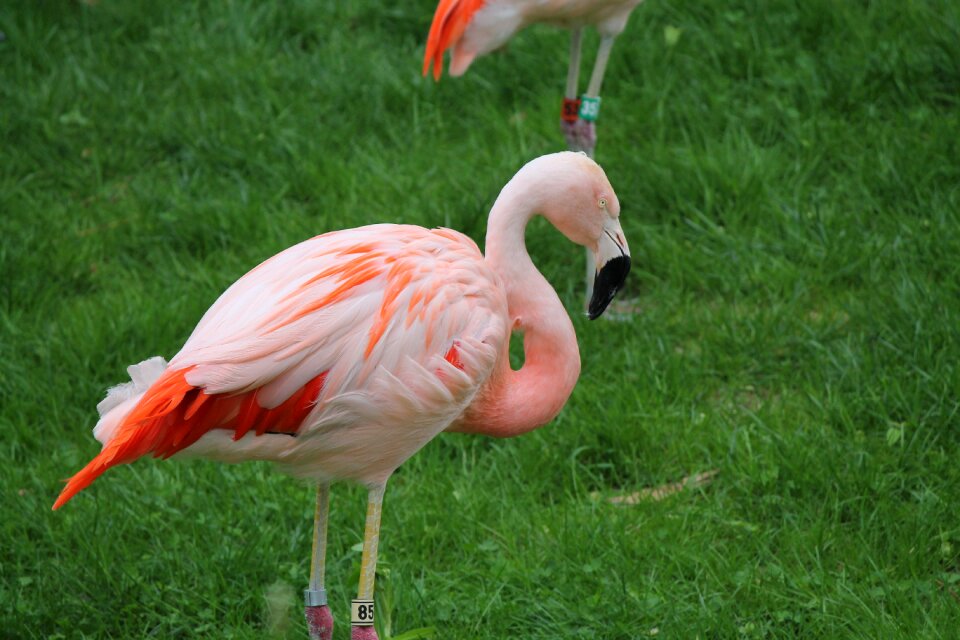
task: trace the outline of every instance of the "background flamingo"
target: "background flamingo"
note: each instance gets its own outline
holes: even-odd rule
[[[529,218],[540,212],[571,241],[588,247],[597,255],[595,293],[588,312],[592,319],[601,315],[626,278],[631,259],[619,221],[620,203],[601,168],[584,155],[566,152],[538,158],[524,166],[501,192],[489,215],[485,257],[468,237],[451,230],[399,225],[377,225],[328,233],[291,247],[256,267],[228,289],[206,313],[180,352],[167,364],[159,356],[129,368],[132,382],[113,388],[98,407],[101,417],[93,433],[104,445],[102,451],[68,482],[53,507],[59,508],[109,468],[148,454],[165,458],[178,454],[203,456],[223,461],[266,460],[279,464],[284,471],[319,483],[310,584],[305,596],[312,637],[330,639],[333,625],[323,585],[329,483],[347,479],[367,485],[369,494],[358,596],[352,607],[352,638],[374,638],[373,597],[382,499],[391,472],[442,430],[469,432],[502,437],[518,435],[549,422],[563,407],[579,376],[580,360],[574,328],[555,292],[532,263],[525,249],[524,232]],[[511,330],[524,331],[525,364],[517,371],[509,366],[508,349]]]
[[[441,0],[436,10],[427,41],[423,70],[425,76],[432,66],[435,80],[441,77],[444,51],[451,49],[450,75],[459,76],[466,72],[473,60],[502,46],[517,32],[530,24],[543,23],[569,28],[571,32],[570,57],[566,88],[561,113],[561,129],[571,150],[581,150],[593,157],[596,143],[595,123],[599,114],[601,85],[614,40],[624,30],[631,11],[643,0]],[[593,25],[600,32],[601,40],[587,92],[578,98],[578,85],[583,29]]]

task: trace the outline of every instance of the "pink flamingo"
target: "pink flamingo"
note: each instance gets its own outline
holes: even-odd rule
[[[327,233],[294,246],[265,261],[231,286],[207,311],[179,353],[167,364],[159,356],[128,368],[132,381],[113,388],[98,406],[100,417],[93,434],[103,445],[101,452],[69,481],[52,508],[57,509],[111,467],[144,456],[197,455],[228,462],[263,459],[277,463],[283,471],[318,482],[317,502],[310,582],[304,596],[311,637],[330,640],[334,621],[325,600],[324,574],[329,483],[346,479],[367,485],[369,493],[358,596],[351,608],[352,639],[374,639],[373,593],[382,501],[386,482],[398,466],[443,430],[507,437],[522,434],[550,421],[563,407],[579,376],[580,360],[574,328],[557,295],[531,261],[524,244],[524,230],[531,216],[540,212],[571,241],[591,248],[596,256],[596,286],[588,316],[599,317],[625,280],[631,260],[619,220],[620,204],[602,169],[585,155],[565,152],[538,158],[525,165],[503,189],[489,215],[485,257],[471,239],[453,230],[382,224]],[[511,330],[524,331],[525,364],[518,371],[510,368],[508,350]]]
[[[444,51],[451,49],[450,75],[459,76],[466,72],[473,60],[502,46],[517,32],[532,23],[545,23],[571,29],[570,59],[566,90],[561,112],[561,128],[570,149],[586,151],[592,158],[596,142],[595,122],[599,114],[601,85],[614,40],[624,29],[631,12],[643,0],[440,0],[429,32],[422,75],[427,75],[432,64],[435,80],[441,77]],[[583,27],[593,25],[602,36],[587,92],[578,99],[578,85]]]

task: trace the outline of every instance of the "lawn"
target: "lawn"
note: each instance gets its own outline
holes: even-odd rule
[[[539,220],[528,229],[529,250],[572,314],[584,363],[580,382],[561,415],[549,426],[514,441],[443,435],[402,466],[386,493],[377,591],[380,638],[957,638],[960,626],[960,4],[952,0],[646,0],[614,48],[605,87],[597,153],[623,203],[623,225],[635,259],[629,288],[638,312],[618,321],[588,321],[582,315],[582,252]],[[500,188],[525,161],[563,146],[557,123],[566,67],[568,34],[545,26],[526,29],[505,51],[478,60],[465,77],[436,84],[419,73],[433,2],[10,0],[0,5],[0,563],[0,636],[15,638],[306,638],[299,592],[306,585],[312,522],[312,489],[259,464],[142,461],[110,471],[59,513],[49,509],[63,482],[99,450],[90,433],[104,389],[126,378],[125,367],[155,354],[172,356],[225,286],[280,249],[328,230],[387,220],[460,229],[482,242],[487,213]],[[332,498],[328,584],[339,639],[348,637],[348,609],[359,571],[365,491],[337,485]],[[618,505],[609,500],[716,470],[711,483]]]

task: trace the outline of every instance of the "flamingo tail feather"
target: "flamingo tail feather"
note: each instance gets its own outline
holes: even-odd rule
[[[254,426],[257,436],[268,432],[295,435],[314,406],[326,378],[326,371],[312,379],[285,401],[273,409],[262,408],[257,401],[257,389],[240,394],[208,394],[187,382],[186,376],[194,367],[164,371],[142,395],[128,413],[120,418],[100,453],[69,480],[53,506],[55,511],[111,467],[130,462],[149,453],[160,458],[168,458],[193,444],[211,429],[232,429],[237,440]],[[119,404],[111,408],[121,411],[125,408]]]
[[[428,37],[425,53],[423,72],[424,77],[428,74],[432,64],[434,80],[439,80],[442,74],[443,55],[446,50],[455,45],[462,37],[474,15],[484,4],[485,0],[441,0],[435,13]]]

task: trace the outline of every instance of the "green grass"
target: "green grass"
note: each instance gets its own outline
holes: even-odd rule
[[[441,436],[399,470],[387,492],[377,596],[382,639],[427,626],[440,638],[955,638],[960,625],[960,343],[960,5],[950,0],[847,1],[817,0],[646,0],[615,47],[605,88],[598,154],[624,204],[623,223],[635,257],[631,288],[642,310],[626,322],[588,322],[579,314],[582,253],[539,222],[527,234],[532,254],[571,310],[580,340],[584,373],[564,412],[551,426],[513,441]],[[263,466],[145,460],[110,472],[60,513],[48,510],[63,481],[98,450],[89,432],[105,387],[125,379],[124,366],[155,354],[173,355],[217,294],[249,268],[287,245],[327,230],[381,221],[453,226],[481,240],[487,211],[501,186],[525,160],[562,147],[557,121],[566,63],[567,34],[546,27],[526,30],[504,53],[483,58],[461,79],[434,84],[418,75],[433,2],[284,2],[11,1],[0,11],[0,291],[0,636],[15,638],[304,638],[298,595],[306,580],[312,509],[310,489]],[[333,492],[328,583],[342,639],[358,573],[365,496],[354,486]],[[720,470],[712,484],[658,501],[616,507],[603,499],[712,469]]]

